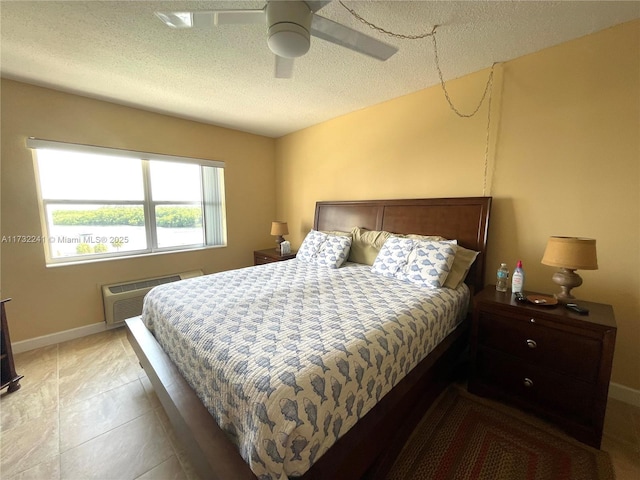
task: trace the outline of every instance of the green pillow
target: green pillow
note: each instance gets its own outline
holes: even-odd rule
[[[352,238],[352,244],[348,261],[372,266],[376,258],[385,241],[391,236],[391,233],[384,231],[375,231],[365,230],[358,227],[354,227],[351,232]]]
[[[471,266],[479,253],[475,251],[458,246],[453,264],[443,286],[450,288],[455,289],[465,280]]]

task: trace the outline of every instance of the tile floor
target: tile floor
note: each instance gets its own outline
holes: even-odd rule
[[[3,480],[104,479],[114,480],[197,479],[171,428],[151,385],[128,342],[124,327],[102,333],[15,355],[17,373],[24,375],[19,390],[10,394],[5,390],[0,398],[0,476]]]
[[[11,394],[4,392],[0,398],[0,476],[3,480],[52,479],[78,480],[95,479],[122,480],[197,479],[148,380],[127,340],[124,328],[121,328],[16,355],[16,369],[23,377],[21,389]],[[603,447],[611,454],[618,480],[636,480],[640,478],[640,409],[611,399],[608,406]]]

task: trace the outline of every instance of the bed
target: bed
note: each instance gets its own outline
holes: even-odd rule
[[[466,344],[466,308],[473,292],[482,287],[490,202],[488,197],[469,198],[317,202],[313,232],[349,232],[356,226],[365,231],[383,231],[395,234],[437,235],[457,241],[457,246],[479,252],[463,284],[455,288],[428,289],[371,272],[381,268],[380,255],[373,267],[349,262],[335,269],[299,259],[215,274],[155,288],[146,298],[143,318],[128,319],[129,338],[199,476],[203,479],[347,478],[378,477],[384,474],[411,428],[413,420],[442,389]],[[448,248],[445,242],[429,242]]]

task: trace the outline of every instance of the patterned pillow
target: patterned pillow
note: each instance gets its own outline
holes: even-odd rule
[[[457,247],[455,243],[448,241],[416,241],[414,247],[408,257],[406,265],[396,274],[397,278],[402,278],[416,284],[433,288],[441,288],[445,282],[455,258]]]
[[[296,256],[297,259],[308,263],[313,263],[326,266],[330,268],[338,268],[347,260],[352,240],[350,236],[329,235],[319,231],[311,230],[305,238]]]
[[[297,253],[296,258],[305,261],[310,262],[314,260],[321,246],[325,241],[328,235],[319,231],[311,230],[306,236],[301,245]]]
[[[350,236],[328,235],[324,242],[320,247],[315,258],[315,263],[326,266],[330,268],[339,268],[348,258],[352,241]]]
[[[390,237],[385,242],[382,247],[373,264],[371,271],[386,277],[397,277],[397,275],[407,263],[408,258],[416,242],[411,239],[395,237]]]

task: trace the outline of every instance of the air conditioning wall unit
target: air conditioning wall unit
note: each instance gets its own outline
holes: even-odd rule
[[[116,324],[124,321],[125,319],[141,315],[143,306],[144,296],[154,287],[160,285],[203,275],[202,270],[194,270],[194,271],[172,274],[166,276],[125,282],[102,286],[103,299],[104,303],[105,320],[107,324]]]

